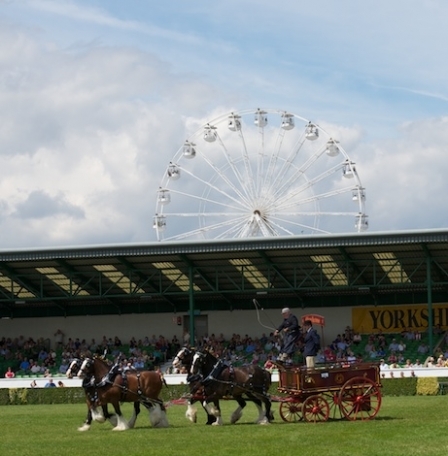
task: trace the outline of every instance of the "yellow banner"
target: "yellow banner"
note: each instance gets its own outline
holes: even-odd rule
[[[406,306],[376,307],[366,307],[352,308],[352,326],[355,331],[361,333],[374,333],[380,331],[388,333],[395,332],[400,332],[405,329],[417,330],[422,331],[428,328],[429,314],[428,305],[410,305]],[[445,303],[441,304],[432,305],[433,326],[439,325],[445,329],[448,327],[448,304]]]

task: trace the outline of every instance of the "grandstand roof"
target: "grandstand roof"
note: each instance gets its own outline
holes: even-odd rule
[[[256,298],[264,308],[339,306],[428,303],[428,282],[433,302],[446,302],[448,297],[448,229],[437,230],[298,236],[239,240],[111,245],[0,251],[0,317],[7,318],[163,312],[178,312],[253,308],[252,298]]]

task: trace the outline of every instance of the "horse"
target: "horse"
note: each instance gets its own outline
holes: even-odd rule
[[[203,378],[202,384],[204,388],[204,397],[203,406],[207,408],[208,412],[215,415],[221,425],[221,413],[219,408],[211,406],[210,403],[225,397],[235,399],[238,404],[238,408],[231,414],[231,423],[234,424],[240,419],[247,400],[253,402],[257,407],[259,415],[255,422],[259,424],[269,424],[273,419],[273,415],[271,409],[271,401],[268,395],[268,391],[271,385],[271,375],[267,370],[255,365],[247,365],[240,367],[235,367],[226,364],[221,360],[218,359],[208,351],[202,352],[195,352],[190,371],[192,375],[202,374]],[[263,412],[262,404],[265,408]]]
[[[149,417],[152,427],[167,427],[169,426],[163,401],[159,399],[159,395],[163,386],[164,382],[160,373],[153,371],[139,371],[129,370],[125,373],[120,371],[113,380],[108,380],[109,367],[104,360],[97,357],[84,359],[79,371],[78,376],[83,375],[93,379],[93,386],[97,395],[97,403],[102,406],[112,403],[117,417],[117,426],[112,430],[126,430],[134,426],[138,414],[136,409],[134,409],[134,414],[129,423],[125,421],[122,415],[120,407],[120,402],[132,402],[136,404],[142,403],[149,412]]]
[[[108,411],[107,404],[102,406],[98,409],[95,399],[96,394],[89,381],[83,381],[83,387],[86,395],[87,411],[86,421],[78,429],[78,431],[86,431],[90,429],[92,421],[94,420],[100,423],[104,423],[107,419],[111,423],[114,428],[117,424],[117,418],[115,414],[110,414]],[[77,375],[82,363],[80,359],[76,358],[71,361],[66,373],[67,378],[72,378]]]
[[[197,422],[197,409],[192,405],[196,402],[200,400],[203,407],[207,415],[207,420],[206,425],[215,425],[219,424],[216,416],[208,412],[207,408],[202,403],[203,395],[202,390],[202,386],[200,383],[200,379],[195,379],[189,373],[187,376],[187,381],[190,386],[190,392],[191,396],[187,400],[187,410],[185,414],[186,418],[195,423]],[[183,346],[172,361],[172,366],[177,369],[184,365],[188,372],[190,371],[194,356],[195,350]],[[214,401],[215,408],[219,409],[219,401]]]

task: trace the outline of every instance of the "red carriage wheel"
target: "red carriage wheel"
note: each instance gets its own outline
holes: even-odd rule
[[[342,415],[348,419],[353,421],[358,419],[365,420],[370,420],[376,416],[381,406],[381,392],[379,387],[373,381],[368,378],[360,377],[356,377],[347,381],[343,386],[339,395],[339,404]]]
[[[288,422],[297,422],[303,420],[302,407],[302,402],[294,400],[288,400],[280,403],[279,412],[281,417],[283,421]]]
[[[330,415],[332,419],[341,418],[341,414],[339,402],[339,391],[335,392],[324,393],[325,398],[327,401],[329,405],[330,409]]]
[[[328,420],[330,412],[330,408],[328,402],[323,396],[319,395],[309,396],[304,402],[303,405],[303,415],[305,420],[309,422],[323,422]]]

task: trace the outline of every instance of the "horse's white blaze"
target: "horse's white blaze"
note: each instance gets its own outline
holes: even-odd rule
[[[195,353],[193,357],[192,364],[190,370],[190,374],[194,375],[196,374],[198,370],[197,365],[198,361],[201,357],[201,354],[199,353]]]
[[[123,431],[129,429],[128,424],[124,418],[123,416],[118,416],[117,414],[117,425],[112,429],[115,431]]]
[[[103,423],[107,420],[106,419],[101,408],[99,408],[93,407],[92,409],[91,407],[92,418],[93,420],[99,422],[99,423]]]
[[[237,422],[242,416],[242,408],[241,406],[237,406],[239,407],[232,413],[230,422],[233,424]]]
[[[77,377],[80,378],[84,378],[85,376],[85,371],[87,367],[88,359],[85,359],[82,364],[78,372]]]
[[[82,426],[78,427],[78,431],[85,432],[83,431],[87,431],[89,430],[91,426],[89,424],[85,423]]]
[[[185,415],[188,419],[194,423],[198,422],[197,421],[197,410],[190,402],[187,407],[187,410]]]

